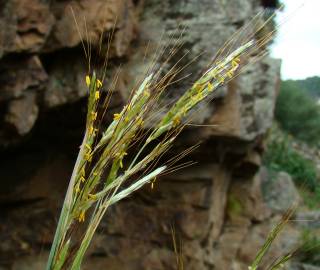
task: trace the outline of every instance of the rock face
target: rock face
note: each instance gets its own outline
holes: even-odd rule
[[[266,201],[270,208],[276,212],[282,213],[284,214],[289,209],[294,206],[298,206],[301,201],[300,195],[290,175],[285,172],[279,172],[269,176],[269,178],[263,186],[264,193]]]
[[[201,53],[205,52],[180,75],[193,74],[170,89],[170,98],[174,99],[177,93],[181,93],[200,72],[217,50],[240,26],[249,21],[261,8],[261,1],[253,0],[220,1],[194,0],[185,1],[157,0],[140,1],[122,0],[90,0],[71,1],[9,0],[0,4],[0,41],[1,119],[0,142],[2,150],[1,172],[3,179],[0,197],[2,216],[0,226],[0,265],[5,269],[42,269],[54,231],[59,209],[80,142],[84,123],[86,89],[83,76],[88,72],[82,46],[93,49],[92,62],[102,62],[108,47],[107,42],[113,34],[109,52],[109,77],[116,72],[115,64],[122,64],[123,69],[120,75],[111,109],[121,106],[135,78],[142,74],[152,61],[152,54],[160,44],[181,47],[179,52],[169,63],[175,63],[185,52],[190,51],[181,61],[182,66]],[[174,269],[174,254],[172,250],[171,226],[174,226],[182,242],[186,269],[204,270],[215,269],[245,269],[278,219],[264,204],[260,189],[261,178],[260,171],[263,135],[271,125],[275,100],[279,79],[279,61],[267,58],[253,65],[231,83],[220,89],[213,101],[202,105],[193,122],[209,125],[187,129],[180,137],[175,152],[202,139],[203,143],[189,158],[198,161],[199,165],[179,171],[157,181],[155,190],[150,191],[149,187],[111,209],[103,222],[89,253],[89,257],[84,269],[108,269],[149,270]],[[270,256],[277,256],[291,248],[279,240]],[[156,62],[155,68],[165,60],[160,57]]]

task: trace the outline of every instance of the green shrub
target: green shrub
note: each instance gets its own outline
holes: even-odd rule
[[[275,114],[277,120],[283,129],[291,134],[297,138],[306,142],[310,144],[319,144],[318,141],[320,137],[320,106],[317,104],[316,99],[314,99],[305,91],[300,88],[298,84],[294,81],[288,81],[282,82],[280,92],[277,101],[276,105]]]
[[[315,232],[308,229],[304,230],[301,237],[302,239],[302,245],[300,251],[300,260],[303,262],[315,265],[320,265],[320,238],[316,236]]]
[[[284,171],[291,175],[293,179],[297,184],[305,186],[311,191],[315,191],[317,186],[317,174],[316,169],[313,163],[305,158],[291,147],[290,141],[287,136],[279,140],[274,139],[270,141],[267,146],[267,150],[264,156],[264,162],[268,169],[272,171]]]
[[[297,80],[295,81],[299,86],[307,91],[309,95],[315,98],[319,98],[320,96],[320,77],[316,76],[312,77],[310,77],[303,80]]]
[[[315,191],[314,192],[308,191],[310,190],[302,189],[300,190],[300,194],[302,197],[305,204],[309,209],[313,209],[318,210],[320,207],[320,189],[319,184],[315,189]]]

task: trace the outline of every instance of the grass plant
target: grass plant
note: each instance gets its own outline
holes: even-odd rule
[[[246,25],[234,34],[224,45],[209,64],[205,72],[172,105],[161,108],[158,105],[168,85],[174,82],[176,77],[183,68],[175,66],[162,76],[162,67],[157,71],[152,67],[148,70],[138,86],[132,89],[126,105],[117,113],[113,114],[113,119],[107,128],[102,123],[112,96],[112,86],[114,82],[109,84],[105,82],[105,69],[101,72],[93,71],[89,72],[85,79],[89,94],[85,133],[69,184],[64,201],[47,265],[46,270],[57,270],[64,269],[79,270],[87,250],[98,226],[110,206],[125,198],[148,183],[152,186],[156,178],[177,169],[190,165],[190,162],[176,165],[179,160],[191,151],[193,146],[178,156],[164,162],[160,159],[172,146],[178,135],[192,119],[194,109],[199,103],[208,101],[213,98],[214,91],[239,75],[245,66],[257,61],[267,53],[265,49],[267,44],[272,40],[275,30],[258,35],[271,22],[273,17],[269,17],[266,21],[262,21],[263,11],[253,19],[250,24]],[[85,53],[90,64],[90,48],[84,47]],[[181,270],[184,264],[177,260],[177,264]],[[176,52],[173,48],[169,54],[169,59]],[[256,269],[257,262],[250,269]]]

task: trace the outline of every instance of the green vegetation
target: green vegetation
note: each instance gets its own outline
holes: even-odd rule
[[[284,130],[291,134],[295,137],[310,144],[318,144],[320,136],[320,108],[315,99],[310,96],[307,91],[303,90],[296,81],[282,81],[280,92],[277,101],[275,113],[276,119]]]
[[[320,98],[320,77],[314,76],[315,77],[310,77],[304,80],[300,80],[292,81],[295,83],[302,89],[304,89],[311,97]]]
[[[292,148],[290,138],[284,134],[283,137],[275,139],[270,139],[267,145],[267,150],[264,156],[264,162],[267,167],[270,171],[275,171],[277,172],[284,171],[291,175],[293,179],[298,185],[307,187],[311,191],[316,191],[317,185],[317,174],[316,169],[312,161],[308,160],[301,155]]]
[[[305,189],[300,189],[299,192],[302,197],[305,204],[309,209],[314,209],[316,210],[320,208],[320,186],[318,185],[313,193],[312,191]]]
[[[304,142],[314,147],[320,146],[319,140],[320,136],[320,105],[317,103],[320,96],[320,77],[314,77],[303,80],[288,80],[282,82],[276,105],[275,114],[276,119],[282,131],[275,127],[271,132],[274,133],[272,137],[270,136],[267,146],[267,150],[264,157],[264,162],[270,171],[284,171],[290,174],[295,182],[301,187],[301,194],[307,206],[311,208],[315,208],[319,206],[320,202],[320,189],[317,180],[317,172],[315,166],[312,161],[306,159],[292,147],[292,137]]]
[[[275,113],[276,119],[284,130],[298,139],[307,142],[308,144],[319,145],[320,131],[320,107],[316,99],[311,96],[308,91],[301,89],[302,81],[298,82],[290,80],[282,82],[280,92],[277,100]],[[314,85],[312,89],[316,89]]]
[[[315,232],[311,230],[307,229],[306,228],[303,232],[301,237],[302,245],[300,249],[299,256],[301,261],[304,262],[315,265],[320,265],[320,238],[316,236]]]
[[[290,174],[297,185],[306,206],[311,209],[319,209],[320,203],[320,187],[317,181],[317,173],[313,162],[305,158],[292,147],[293,138],[274,126],[269,136],[267,143],[267,150],[264,157],[264,163],[267,167],[271,176],[277,172],[284,171]],[[317,235],[315,230],[305,229],[301,236],[301,244],[297,250],[291,252],[280,258],[273,268],[266,268],[269,269],[282,269],[283,263],[294,257],[300,262],[320,266],[320,238],[315,235]]]

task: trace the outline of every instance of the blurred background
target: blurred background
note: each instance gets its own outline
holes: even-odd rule
[[[191,52],[182,60],[181,65],[188,63],[201,53],[197,60],[184,71],[189,77],[173,86],[169,97],[174,99],[198,76],[216,52],[233,33],[264,9],[271,12],[283,5],[274,22],[281,24],[276,39],[269,46],[271,55],[251,65],[235,80],[221,88],[211,102],[203,104],[195,122],[204,127],[191,127],[183,132],[173,150],[173,154],[201,141],[201,146],[187,158],[199,162],[191,168],[183,169],[158,180],[153,191],[149,186],[109,210],[98,231],[83,269],[166,270],[175,269],[171,230],[173,225],[182,243],[185,269],[195,270],[230,269],[246,269],[273,227],[292,204],[300,204],[294,217],[274,244],[262,268],[279,256],[299,246],[303,247],[286,269],[320,270],[320,194],[319,181],[320,159],[319,143],[320,127],[320,70],[318,66],[320,38],[319,1],[234,0],[36,0],[0,0],[0,169],[0,270],[30,270],[44,269],[63,199],[84,131],[87,93],[85,78],[88,68],[81,42],[92,48],[92,63],[97,69],[103,64],[111,35],[106,84],[110,83],[115,74],[119,76],[108,112],[111,116],[122,107],[131,88],[153,59],[154,53],[161,44],[172,46],[181,45],[179,51],[169,64],[174,64],[187,50]],[[159,56],[159,65],[166,59]],[[100,54],[100,37],[103,32]]]

